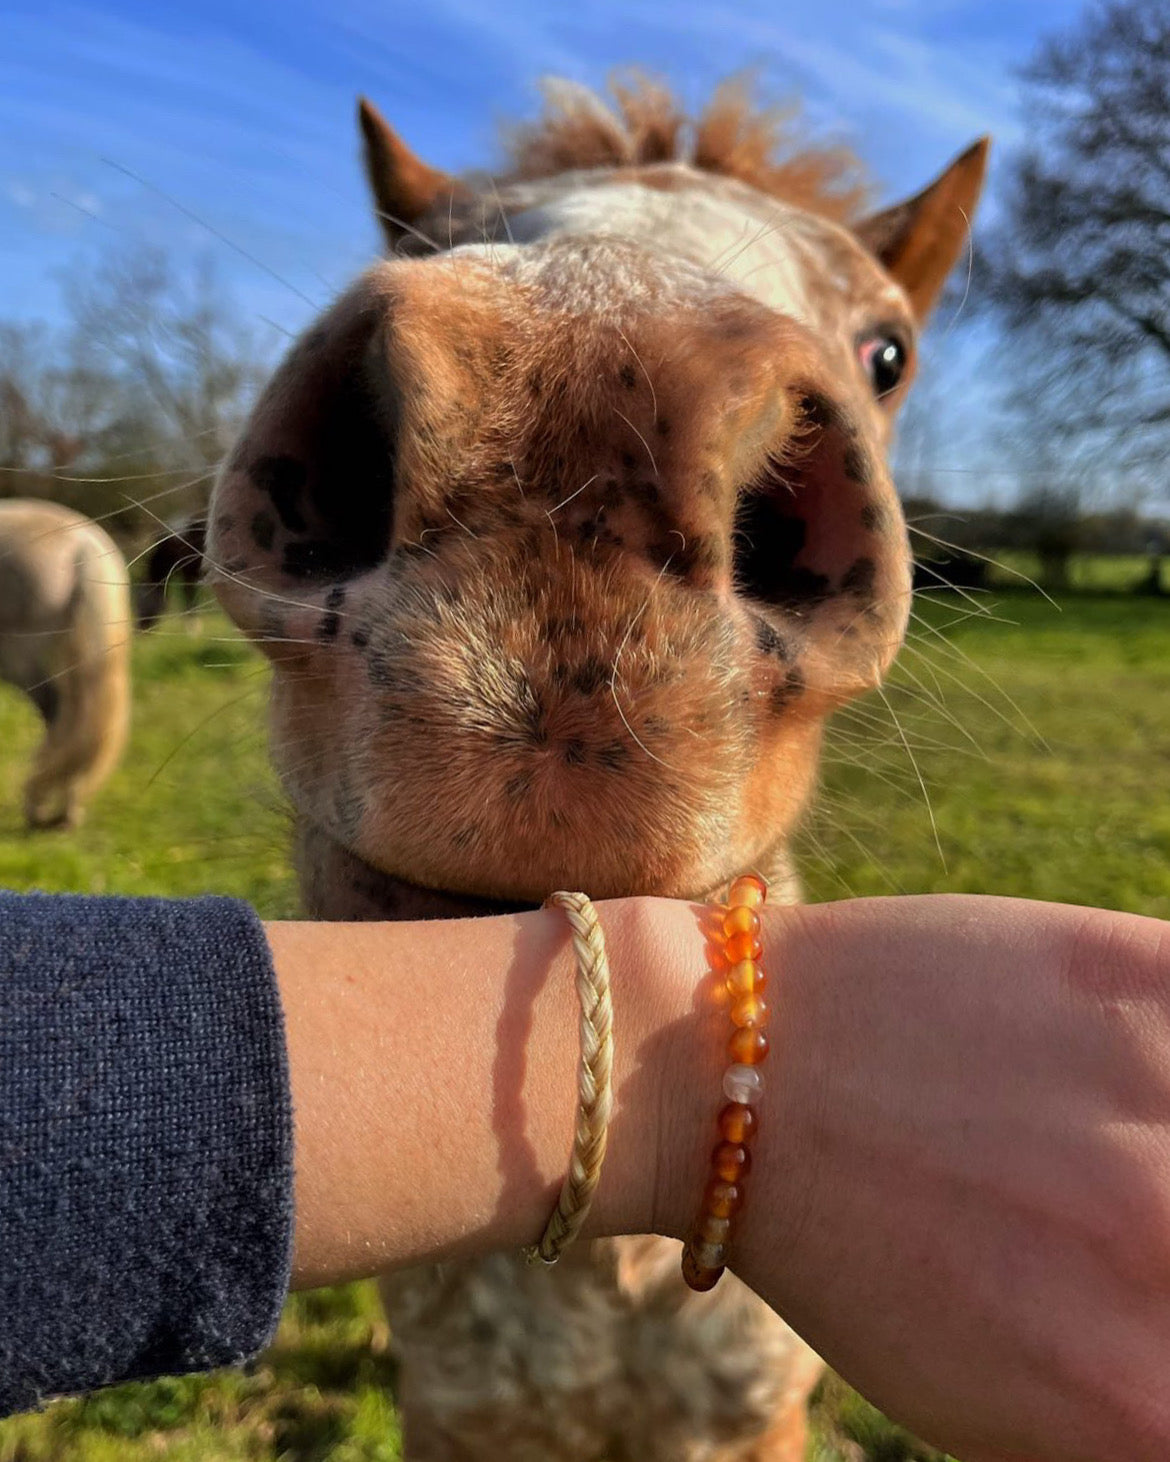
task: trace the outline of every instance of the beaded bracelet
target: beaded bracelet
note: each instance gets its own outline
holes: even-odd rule
[[[682,1253],[682,1274],[689,1288],[702,1292],[712,1289],[724,1272],[734,1221],[744,1202],[744,1181],[751,1165],[750,1145],[758,1124],[756,1109],[765,1085],[759,1067],[768,1054],[768,1043],[765,1028],[767,1008],[762,995],[767,980],[759,959],[762,955],[760,910],[766,901],[767,884],[756,875],[746,875],[732,882],[726,908],[721,911],[708,951],[712,969],[723,978],[730,1001],[729,1011],[734,1029],[728,1045],[729,1065],[723,1075],[723,1093],[727,1100],[717,1118],[719,1140],[711,1155],[711,1173],[695,1228]]]

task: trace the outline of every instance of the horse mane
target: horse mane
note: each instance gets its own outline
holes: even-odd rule
[[[613,77],[608,84],[613,106],[597,92],[564,78],[547,78],[541,85],[545,109],[536,122],[512,125],[504,136],[511,165],[502,182],[525,182],[548,178],[570,170],[635,167],[682,161],[700,170],[732,178],[795,206],[845,224],[857,218],[872,199],[873,185],[858,156],[846,146],[810,146],[802,139],[794,107],[760,109],[754,102],[750,85],[742,78],[733,78],[719,86],[706,106],[693,120],[664,84],[637,72]]]

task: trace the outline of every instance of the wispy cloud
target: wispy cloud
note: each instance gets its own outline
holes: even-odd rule
[[[0,315],[51,309],[54,275],[83,243],[123,234],[183,249],[213,247],[250,308],[294,326],[306,310],[297,293],[325,299],[376,247],[356,158],[351,105],[358,90],[373,94],[415,145],[442,166],[491,162],[497,119],[533,107],[535,77],[553,71],[598,84],[613,65],[631,61],[666,73],[695,104],[727,73],[754,65],[772,95],[803,91],[815,122],[856,137],[892,191],[917,186],[958,146],[983,129],[1010,139],[1014,129],[1012,67],[1026,56],[1034,32],[1074,13],[1077,0],[1037,0],[1027,7],[998,0],[789,0],[581,0],[433,0],[426,6],[386,6],[382,0],[266,0],[235,7],[226,0],[175,0],[165,7],[125,0],[88,5],[22,0],[6,8],[0,72]],[[295,286],[285,291],[219,237],[224,235]]]

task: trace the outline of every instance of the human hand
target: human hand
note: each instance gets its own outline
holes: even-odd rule
[[[1160,922],[1103,911],[992,898],[928,897],[868,900],[769,912],[765,931],[772,1051],[748,1200],[733,1249],[733,1265],[813,1346],[879,1406],[968,1462],[1163,1462],[1170,1452],[1170,942]],[[675,1062],[665,1100],[681,1156],[663,1196],[663,1228],[683,1234],[699,1197],[717,1094],[725,1014],[687,1026],[688,1055]]]

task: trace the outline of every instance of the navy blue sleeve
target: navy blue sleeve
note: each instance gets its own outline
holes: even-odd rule
[[[247,905],[216,898],[180,901],[0,894],[0,1415],[33,1408],[47,1397],[125,1380],[236,1363],[264,1346],[274,1330],[288,1283],[292,1227],[292,1124],[281,1008],[263,927]]]

